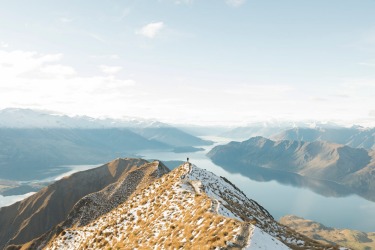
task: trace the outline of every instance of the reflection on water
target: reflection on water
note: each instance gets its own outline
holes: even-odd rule
[[[277,170],[273,169],[256,167],[257,166],[250,166],[242,164],[230,164],[214,162],[218,165],[222,167],[228,171],[232,173],[239,173],[253,180],[262,182],[266,182],[274,180],[281,184],[286,185],[290,185],[296,187],[303,188],[307,188],[313,191],[318,194],[328,197],[343,197],[351,195],[356,193],[355,191],[349,188],[332,181],[320,180],[312,178],[305,177],[294,173]],[[374,196],[371,200],[371,197],[366,197],[370,200],[375,201]]]
[[[250,173],[242,173],[230,172],[212,162],[206,155],[209,150],[216,145],[205,147],[205,151],[190,153],[156,152],[142,152],[141,155],[148,159],[154,159],[180,161],[184,161],[188,156],[192,163],[201,168],[209,170],[217,175],[226,177],[243,191],[250,199],[254,199],[263,206],[277,219],[287,214],[292,214],[317,221],[332,227],[357,229],[368,232],[375,232],[375,224],[373,220],[375,217],[375,203],[367,200],[357,195],[353,194],[353,191],[338,184],[333,182],[308,179],[295,174],[287,175],[289,174],[278,171],[259,169],[254,170]],[[224,140],[219,143],[225,143],[228,142]]]
[[[192,163],[201,168],[206,169],[220,176],[224,176],[232,182],[244,192],[250,199],[254,199],[263,206],[277,219],[287,214],[292,214],[314,220],[329,226],[340,228],[347,228],[356,229],[369,232],[375,232],[375,203],[353,194],[351,190],[346,189],[337,184],[330,182],[324,182],[311,179],[302,178],[296,175],[289,176],[281,172],[257,170],[250,173],[242,173],[230,172],[219,166],[213,163],[210,159],[206,157],[206,153],[214,146],[228,142],[230,140],[219,138],[203,138],[218,141],[215,145],[203,147],[206,150],[192,153],[179,153],[160,151],[148,151],[138,152],[146,159],[157,159],[169,162],[168,166],[178,165],[180,161],[185,161],[188,156]],[[65,166],[64,175],[59,171],[51,172],[49,178],[42,180],[37,180],[37,182],[47,182],[59,179],[74,172],[81,171],[98,166],[99,165],[79,165],[77,166]],[[15,196],[6,199],[16,198],[20,200],[24,197]],[[0,207],[1,205],[4,197],[0,197]]]

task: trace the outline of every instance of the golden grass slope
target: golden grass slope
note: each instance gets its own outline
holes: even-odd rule
[[[254,201],[248,199],[245,195],[226,179],[218,177],[211,173],[200,169],[186,162],[185,164],[156,180],[146,187],[134,194],[126,201],[113,210],[85,226],[66,229],[54,237],[47,245],[46,249],[244,249],[267,248],[271,245],[265,245],[259,240],[260,234],[269,239],[267,244],[274,244],[272,249],[288,249],[287,244],[294,249],[334,249],[329,246],[324,246],[297,233],[277,223],[268,212]]]
[[[186,170],[185,168],[178,168],[171,173],[154,182],[148,187],[114,210],[85,227],[75,228],[65,230],[48,245],[47,249],[123,249],[147,249],[151,247],[157,248],[190,249],[197,245],[204,249],[209,249],[213,247],[226,247],[230,244],[240,247],[245,247],[247,238],[241,241],[235,237],[240,236],[243,225],[240,221],[224,217],[211,212],[212,203],[210,198],[204,194],[199,194],[180,181]]]
[[[103,189],[97,192],[90,193],[79,200],[73,207],[63,222],[55,226],[48,232],[28,243],[23,246],[23,249],[42,249],[48,241],[63,230],[67,228],[86,225],[103,215],[109,212],[127,200],[135,192],[146,187],[156,179],[169,172],[170,171],[163,163],[156,161],[150,163],[144,160],[134,161],[136,159],[123,159],[119,158],[105,165],[108,169],[111,175],[116,176],[117,181],[107,186]],[[131,165],[135,162],[142,164]],[[125,169],[118,166],[127,166]]]

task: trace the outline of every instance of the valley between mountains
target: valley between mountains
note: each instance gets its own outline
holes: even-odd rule
[[[8,249],[291,249],[339,249],[332,245],[324,245],[308,238],[287,227],[277,223],[269,212],[255,201],[248,198],[237,187],[224,177],[219,177],[188,162],[171,171],[160,161],[148,162],[142,159],[120,158],[97,168],[76,173],[53,184],[24,200],[0,209],[0,231],[1,247]]]
[[[235,249],[338,249],[342,246],[354,249],[371,249],[373,241],[371,218],[371,202],[361,198],[354,208],[346,206],[359,198],[356,194],[374,202],[374,130],[357,127],[347,128],[297,128],[265,127],[239,128],[226,133],[254,134],[258,135],[242,142],[231,142],[225,145],[231,138],[221,138],[219,134],[222,128],[175,127],[155,121],[130,120],[126,121],[93,119],[88,117],[70,117],[37,112],[30,110],[8,109],[0,112],[0,160],[0,195],[23,194],[34,190],[38,193],[12,205],[0,208],[0,249]],[[61,165],[94,163],[90,169],[60,179],[60,171],[67,171]],[[367,232],[330,228],[305,221],[301,218],[292,216],[287,220],[275,221],[285,214],[295,214],[341,228],[347,227],[359,229]],[[188,155],[198,165],[180,161]],[[117,159],[98,167],[92,168],[113,158]],[[206,168],[223,177],[217,176],[198,167]],[[335,204],[325,205],[326,197]],[[344,207],[343,213],[330,212]],[[116,158],[123,155],[134,158]],[[270,139],[258,136],[267,134]],[[208,146],[216,140],[215,146]],[[327,217],[336,217],[327,221]],[[309,208],[306,213],[306,202]],[[294,210],[299,207],[305,210]]]

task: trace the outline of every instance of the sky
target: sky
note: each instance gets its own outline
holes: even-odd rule
[[[240,125],[257,121],[278,120],[299,121],[308,120],[331,121],[345,124],[375,125],[375,0],[283,0],[89,0],[33,0],[0,0],[0,109],[11,107],[52,110],[71,115],[86,115],[96,117],[140,117],[172,123]]]

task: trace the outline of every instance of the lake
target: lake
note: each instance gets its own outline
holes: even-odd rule
[[[67,165],[59,166],[50,169],[49,174],[48,172],[49,177],[44,179],[39,180],[23,181],[14,181],[12,182],[17,182],[18,185],[23,186],[32,186],[36,184],[44,184],[44,186],[55,181],[59,180],[64,177],[72,174],[76,172],[83,171],[100,166],[101,164],[100,165],[96,164],[97,165]],[[0,195],[0,208],[6,206],[8,206],[16,202],[24,199],[30,196],[36,192],[27,192],[29,193],[13,195],[6,196]]]
[[[191,162],[198,167],[208,170],[220,176],[224,176],[237,186],[246,194],[248,198],[253,199],[266,208],[277,220],[284,215],[291,214],[299,216],[322,223],[330,227],[355,229],[367,232],[375,232],[375,203],[367,200],[357,195],[352,195],[344,194],[340,197],[336,192],[314,192],[310,189],[306,187],[299,187],[289,184],[281,183],[274,180],[266,181],[257,181],[243,175],[229,172],[212,162],[205,154],[214,146],[220,144],[227,143],[230,139],[214,137],[202,137],[206,139],[217,141],[216,145],[203,147],[205,150],[192,153],[179,153],[160,151],[146,151],[138,153],[146,159],[158,159],[162,161],[185,161],[188,156]],[[72,166],[66,166],[66,171],[64,174],[54,175],[47,179],[40,181],[50,181],[59,179],[74,172],[81,171],[98,166],[99,165],[74,165]],[[31,194],[26,195],[16,196],[0,197],[0,205],[8,205]]]
[[[274,180],[270,181],[256,181],[240,174],[230,173],[212,162],[206,155],[211,148],[219,144],[227,143],[230,139],[214,137],[204,137],[202,138],[219,142],[212,146],[204,147],[205,151],[190,153],[156,152],[141,152],[145,159],[174,160],[185,160],[188,156],[191,163],[201,168],[206,169],[220,176],[224,176],[242,190],[247,196],[247,197],[256,201],[267,209],[277,220],[284,215],[291,214],[299,216],[322,223],[329,227],[356,229],[367,232],[375,232],[375,203],[353,194],[340,197],[332,196],[331,192],[327,196],[311,191],[310,189],[298,187],[291,185],[282,184]]]

